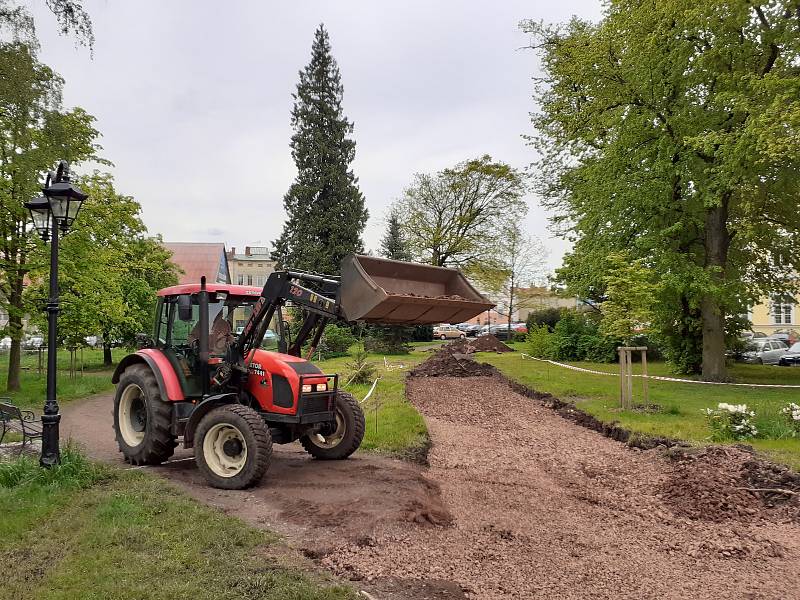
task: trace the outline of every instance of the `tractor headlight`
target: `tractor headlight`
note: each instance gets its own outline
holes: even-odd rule
[[[302,392],[304,393],[308,393],[312,392],[312,385],[310,384],[304,384],[302,387]]]
[[[316,391],[318,392],[327,391],[328,389],[327,383],[316,384]]]

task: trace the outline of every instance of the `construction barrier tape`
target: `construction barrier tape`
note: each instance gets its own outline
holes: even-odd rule
[[[717,385],[770,388],[800,388],[800,385],[782,384],[731,383],[732,382],[714,382],[667,377],[660,376],[646,375],[647,380],[655,380],[671,382],[696,384]],[[551,360],[538,358],[525,353],[521,353],[522,358],[527,358],[541,362],[546,362],[561,367],[573,370],[592,374],[619,377],[619,373],[613,373],[583,368]],[[633,374],[632,377],[644,377],[640,374]]]
[[[366,396],[360,401],[360,405],[366,402],[372,394],[375,389],[377,384],[380,379],[380,377],[375,380]]]

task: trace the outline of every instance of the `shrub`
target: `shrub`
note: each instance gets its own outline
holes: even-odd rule
[[[371,352],[390,355],[407,354],[411,351],[411,347],[409,343],[413,338],[415,333],[414,328],[402,326],[375,326],[370,329],[364,344],[365,349]]]
[[[322,341],[319,349],[323,356],[329,358],[347,355],[350,347],[356,343],[356,339],[351,330],[347,327],[330,324],[326,326]]]
[[[759,431],[751,421],[755,416],[755,411],[749,411],[746,404],[734,405],[719,402],[717,409],[708,409],[704,410],[711,432],[711,440],[717,441],[740,440],[755,437]]]
[[[356,350],[352,362],[345,365],[353,371],[348,379],[348,384],[368,384],[372,382],[376,372],[376,366],[368,361],[368,354],[363,345],[360,345]]]
[[[529,353],[536,358],[548,359],[552,358],[553,352],[553,335],[549,330],[547,326],[543,324],[529,329],[526,339]]]
[[[546,308],[534,311],[529,314],[526,320],[526,325],[529,331],[535,327],[542,325],[546,325],[551,332],[554,330],[555,326],[561,318],[562,314],[561,310],[557,308]]]
[[[795,403],[791,403],[781,409],[781,412],[784,416],[792,430],[792,436],[797,438],[800,433],[800,405]]]

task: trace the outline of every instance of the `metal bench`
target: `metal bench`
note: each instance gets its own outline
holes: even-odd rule
[[[7,398],[0,398],[0,445],[8,432],[19,432],[22,436],[22,451],[27,443],[42,437],[42,425],[36,421],[34,413],[28,410],[23,410],[11,403],[11,400]]]

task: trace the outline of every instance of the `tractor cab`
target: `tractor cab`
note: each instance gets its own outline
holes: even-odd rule
[[[206,372],[200,353],[201,323],[199,285],[181,285],[163,289],[158,294],[153,342],[152,346],[163,354],[174,370],[186,399],[202,397],[204,391],[202,378]],[[206,287],[208,294],[208,365],[218,364],[224,359],[228,349],[242,332],[261,293],[261,289],[255,287],[219,284],[211,284]],[[276,313],[260,345],[262,349],[277,352],[286,351],[286,329],[280,315]]]

